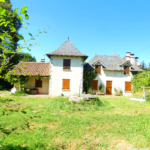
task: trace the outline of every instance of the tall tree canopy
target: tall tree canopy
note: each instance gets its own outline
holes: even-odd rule
[[[14,47],[14,52],[15,50],[16,49],[18,44],[17,44],[19,40],[20,39],[15,36],[20,34],[17,32],[17,35],[16,33],[16,32],[10,32],[10,30],[9,26],[6,26],[6,28],[3,24],[1,27],[0,25],[0,32],[3,33],[4,31],[8,31],[13,38],[14,42],[15,43],[11,43]],[[5,2],[1,3],[0,2],[0,7],[2,7],[6,9],[6,13],[13,13],[14,11],[12,9],[12,5],[10,1],[11,0],[5,0]],[[13,23],[13,24],[17,31],[20,29],[22,25],[21,21],[16,17],[18,16],[15,16],[12,23]],[[2,51],[1,49],[0,54]]]

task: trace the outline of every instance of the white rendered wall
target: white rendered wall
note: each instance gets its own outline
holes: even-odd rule
[[[132,75],[131,71],[129,75],[124,75],[124,71],[108,71],[101,69],[101,74],[96,76],[95,80],[98,80],[98,87],[101,84],[103,84],[104,88],[105,95],[106,93],[106,81],[112,81],[112,92],[113,96],[115,94],[114,89],[115,87],[118,88],[122,89],[123,93],[123,95],[131,95],[131,92],[126,92],[125,89],[125,81],[131,81]]]
[[[51,64],[50,67],[50,73],[49,90],[49,95],[56,96],[61,96],[59,95],[64,94],[64,96],[73,95],[79,93],[79,88],[80,82],[81,84],[80,93],[82,93],[83,89],[83,83],[82,81],[81,83],[81,79],[83,79],[83,63],[82,58],[78,57],[68,57],[52,56],[50,59]],[[63,59],[71,59],[71,71],[63,70]],[[63,90],[62,87],[62,79],[70,79],[70,90]]]

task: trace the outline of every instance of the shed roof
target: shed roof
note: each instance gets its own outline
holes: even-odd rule
[[[50,56],[69,56],[84,57],[86,59],[88,56],[84,54],[81,53],[72,43],[69,39],[63,43],[59,48],[52,52],[45,55],[47,55],[50,59]]]
[[[40,62],[26,62],[20,61],[13,69],[10,74],[13,75],[25,75],[30,76],[28,75],[35,76],[50,76],[50,63]]]

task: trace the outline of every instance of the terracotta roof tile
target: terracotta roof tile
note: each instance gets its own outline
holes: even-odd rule
[[[40,62],[26,62],[20,61],[13,69],[10,74],[13,75],[24,75],[39,76],[37,75],[42,76],[50,76],[50,63]]]

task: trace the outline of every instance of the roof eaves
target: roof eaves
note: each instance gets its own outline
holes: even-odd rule
[[[96,62],[92,64],[92,66],[96,65],[98,63],[102,64],[105,68],[106,67],[102,61],[99,60],[97,61]]]
[[[124,66],[126,64],[130,64],[128,65],[133,66],[130,62],[129,60],[128,60],[124,62],[119,66]]]

